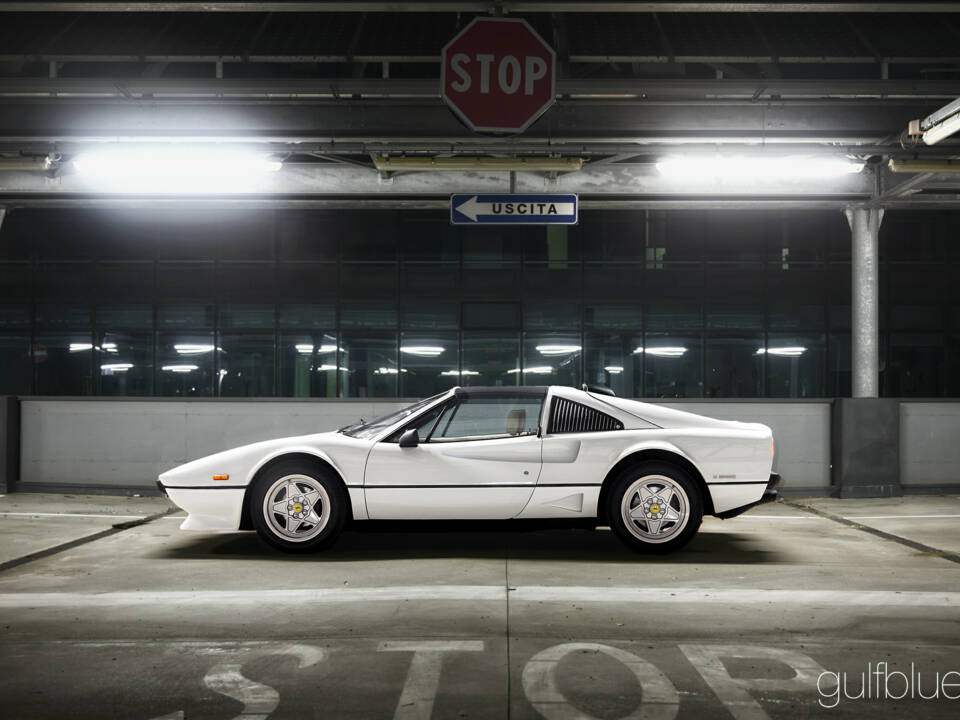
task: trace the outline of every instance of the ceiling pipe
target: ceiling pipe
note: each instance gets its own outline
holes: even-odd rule
[[[947,159],[936,160],[932,159],[904,159],[890,158],[888,165],[889,170],[894,173],[960,173],[960,161]]]
[[[54,165],[54,160],[48,155],[44,156],[20,156],[6,157],[0,156],[0,171],[46,171],[51,169]]]
[[[571,172],[580,170],[584,162],[582,157],[553,158],[547,157],[527,157],[505,158],[479,157],[437,157],[433,158],[411,157],[390,158],[377,156],[373,158],[376,169],[380,172],[463,171],[482,171]]]

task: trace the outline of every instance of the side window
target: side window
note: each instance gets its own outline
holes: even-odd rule
[[[623,423],[611,416],[582,404],[558,397],[554,397],[551,404],[550,413],[549,432],[554,434],[580,432],[594,432],[624,429]]]
[[[437,418],[444,409],[450,407],[450,405],[441,403],[441,405],[430,410],[420,417],[402,427],[385,440],[385,442],[398,443],[402,434],[408,430],[412,429],[416,429],[421,440],[425,439],[432,429]]]
[[[538,398],[476,397],[465,399],[448,407],[440,418],[429,439],[430,442],[447,442],[461,440],[475,440],[516,437],[526,435],[537,434],[539,427],[539,418],[543,400]]]

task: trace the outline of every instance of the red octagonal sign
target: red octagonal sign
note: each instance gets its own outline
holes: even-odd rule
[[[441,78],[443,99],[473,131],[509,133],[522,132],[555,102],[555,52],[523,19],[478,17],[471,22],[443,48]]]

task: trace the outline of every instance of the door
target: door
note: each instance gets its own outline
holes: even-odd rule
[[[371,519],[506,519],[518,515],[529,499],[539,476],[541,461],[540,418],[544,397],[532,392],[461,392],[445,405],[413,421],[373,447],[368,457],[364,481],[367,509]],[[400,434],[412,428],[416,429],[420,438],[417,447],[399,447]]]

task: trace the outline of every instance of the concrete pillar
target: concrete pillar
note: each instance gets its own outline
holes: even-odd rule
[[[857,398],[877,398],[879,394],[879,335],[878,331],[879,297],[878,236],[884,210],[876,208],[859,208],[848,208],[845,212],[851,229],[852,241],[852,397]]]

